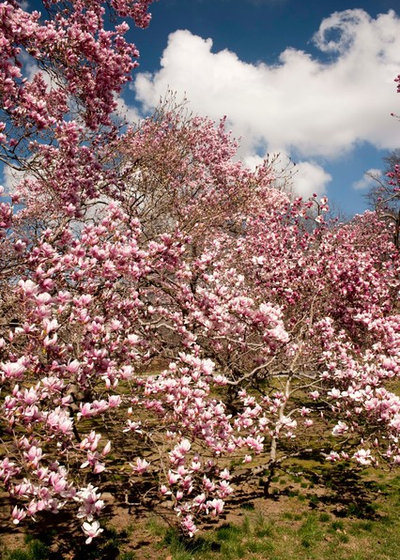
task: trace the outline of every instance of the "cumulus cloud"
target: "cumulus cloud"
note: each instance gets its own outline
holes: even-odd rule
[[[136,108],[132,106],[127,104],[123,98],[120,95],[116,100],[117,106],[115,112],[118,117],[124,121],[129,124],[134,124],[139,122],[140,116]]]
[[[2,186],[4,187],[6,194],[12,194],[17,186],[23,178],[24,173],[13,168],[9,166],[4,166],[3,171],[3,181]]]
[[[327,185],[332,179],[331,175],[324,170],[320,165],[312,161],[300,161],[294,165],[288,154],[282,151],[268,155],[268,159],[272,164],[276,178],[275,185],[286,190],[292,190],[297,194],[305,198],[311,197],[314,193],[320,195],[326,192]],[[258,155],[248,155],[243,158],[244,162],[251,170],[262,164],[263,158]]]
[[[296,172],[293,178],[293,187],[296,192],[297,193],[306,198],[315,193],[319,195],[325,193],[327,185],[332,179],[331,175],[324,170],[321,166],[311,161],[304,161],[297,164],[296,168]]]
[[[371,18],[363,9],[354,9],[335,13],[323,20],[314,37],[314,42],[322,56],[316,59],[306,52],[289,48],[282,52],[276,65],[244,63],[234,52],[227,50],[212,52],[212,40],[197,36],[186,30],[179,30],[171,34],[162,56],[160,69],[154,73],[138,73],[134,85],[136,97],[147,110],[153,108],[169,88],[187,96],[194,111],[217,119],[223,115],[227,116],[234,133],[242,138],[242,157],[251,156],[262,151],[282,149],[288,153],[296,153],[300,158],[337,157],[349,151],[361,142],[368,142],[380,149],[392,149],[400,146],[400,126],[389,114],[397,109],[398,99],[393,81],[400,69],[400,20],[393,11]],[[322,185],[327,183],[329,176],[317,164],[303,162],[298,175],[309,178]]]
[[[377,186],[377,182],[379,182],[382,176],[382,172],[380,169],[372,168],[365,172],[362,178],[355,182],[352,185],[355,190],[366,190]]]
[[[29,2],[26,0],[21,0],[17,1],[18,5],[24,10],[28,10],[29,6]]]

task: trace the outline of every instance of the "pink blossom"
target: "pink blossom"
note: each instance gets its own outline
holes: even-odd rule
[[[147,460],[141,458],[137,458],[136,460],[136,464],[134,465],[132,465],[133,470],[139,474],[142,474],[147,471],[150,465],[150,463],[146,461]]]
[[[19,508],[16,506],[15,506],[12,511],[12,515],[13,523],[17,525],[22,520],[26,517],[26,512],[20,508]]]
[[[371,456],[371,452],[368,448],[367,450],[363,449],[359,449],[356,453],[353,454],[353,458],[361,465],[366,466],[370,465],[373,460],[373,457]]]
[[[86,544],[90,544],[92,542],[93,538],[97,537],[103,530],[100,526],[99,521],[95,521],[91,523],[87,522],[83,523],[82,527],[83,531],[88,538],[85,540]]]
[[[212,510],[212,515],[216,516],[222,513],[222,512],[224,508],[224,501],[221,499],[212,499],[214,500],[207,501],[206,506]]]
[[[191,515],[187,515],[182,521],[181,523],[182,527],[189,537],[193,537],[194,535],[198,530],[195,524]]]
[[[0,367],[3,373],[3,377],[5,376],[9,378],[21,378],[22,374],[26,371],[25,360],[22,356],[16,362],[12,362],[2,363]]]
[[[335,451],[331,451],[326,457],[326,460],[331,462],[335,462],[339,460],[340,459],[340,455],[336,452]]]

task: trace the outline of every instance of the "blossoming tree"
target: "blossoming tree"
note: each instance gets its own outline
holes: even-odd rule
[[[362,466],[384,460],[399,463],[400,400],[387,385],[400,374],[399,256],[388,232],[381,231],[374,213],[368,213],[343,226],[324,223],[327,200],[295,201],[274,187],[274,176],[268,162],[252,173],[234,160],[236,146],[223,126],[165,108],[134,128],[119,129],[113,116],[117,96],[135,64],[136,49],[124,40],[125,22],[106,32],[102,3],[93,1],[48,4],[48,21],[11,3],[2,3],[0,23],[3,53],[1,70],[3,111],[0,142],[3,161],[17,169],[21,178],[13,194],[0,205],[0,308],[1,444],[0,479],[12,498],[14,524],[45,511],[74,510],[89,543],[102,532],[99,520],[105,505],[103,492],[115,472],[121,482],[115,497],[129,502],[143,479],[149,496],[163,500],[177,513],[187,534],[194,535],[196,517],[220,514],[233,488],[234,462],[252,463],[253,459],[272,470],[288,456],[301,452],[317,434],[327,461],[353,460]],[[117,16],[132,17],[138,25],[147,26],[149,1],[111,2]],[[25,66],[28,55],[36,62],[33,71]],[[18,200],[24,207],[17,214],[12,207]]]

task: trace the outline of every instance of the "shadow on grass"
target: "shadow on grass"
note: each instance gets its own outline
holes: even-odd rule
[[[226,523],[220,526],[229,511],[255,510],[258,498],[277,502],[283,495],[300,499],[312,509],[316,510],[321,506],[328,506],[331,513],[338,517],[353,517],[366,520],[375,520],[381,518],[376,509],[375,503],[378,496],[386,493],[386,484],[366,480],[362,472],[347,464],[329,465],[316,461],[314,457],[307,456],[298,460],[279,472],[274,483],[274,493],[266,496],[263,490],[262,479],[269,474],[264,470],[258,473],[252,480],[248,480],[248,473],[243,473],[243,484],[236,484],[235,497],[227,502],[225,515],[216,520],[207,520],[201,527],[205,530],[210,529],[216,531],[212,539],[199,537],[192,539],[187,539],[174,529],[168,529],[159,536],[163,538],[162,544],[178,557],[181,553],[190,555],[211,553],[220,551],[225,539],[234,539],[236,529]],[[43,514],[38,524],[29,525],[30,540],[26,541],[26,550],[0,556],[3,560],[114,560],[140,558],[140,548],[151,544],[150,541],[142,541],[133,549],[129,530],[118,530],[103,524],[104,530],[101,536],[89,545],[85,545],[85,538],[81,530],[79,521],[71,512],[63,511],[57,515]],[[112,505],[106,508],[108,518],[112,520]],[[141,504],[135,514],[140,516],[145,508]],[[400,477],[397,486],[400,488]],[[121,552],[129,548],[128,552]]]
[[[363,519],[375,519],[379,517],[377,513],[375,504],[378,494],[383,492],[378,484],[372,481],[366,480],[361,471],[345,463],[329,466],[330,467],[322,466],[319,468],[303,470],[304,477],[309,480],[311,484],[322,487],[327,490],[322,495],[318,495],[311,493],[306,494],[310,507],[315,509],[321,504],[333,506],[332,513],[339,517],[355,517]]]
[[[234,499],[230,500],[227,509],[240,507],[241,509],[250,508],[253,500],[261,497],[270,501],[279,501],[282,496],[286,496],[296,498],[307,503],[311,509],[316,509],[321,506],[330,506],[332,513],[339,517],[356,517],[362,519],[376,519],[381,516],[377,513],[376,502],[379,495],[385,494],[385,486],[375,481],[367,480],[364,471],[347,463],[329,464],[321,456],[320,450],[309,449],[284,466],[275,467],[272,473],[266,468],[259,467],[254,475],[251,484],[248,473],[244,473],[234,480],[238,487]]]
[[[171,528],[167,530],[164,538],[162,544],[168,547],[172,553],[180,552],[184,551],[193,554],[212,552],[218,552],[222,546],[218,542],[210,541],[200,536],[194,538],[190,538],[183,535],[176,529]]]
[[[113,528],[104,527],[104,531],[101,536],[89,544],[85,544],[85,537],[73,516],[63,512],[56,515],[42,515],[39,523],[28,525],[28,534],[25,539],[25,545],[16,549],[3,552],[0,556],[2,560],[112,560],[121,559],[121,547],[129,541],[129,534],[127,530],[118,531]],[[124,557],[130,558],[129,554]]]

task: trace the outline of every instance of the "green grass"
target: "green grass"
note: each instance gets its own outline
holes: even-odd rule
[[[41,541],[37,539],[26,538],[26,547],[23,549],[19,548],[12,551],[5,551],[1,556],[2,559],[7,560],[48,560],[50,551],[46,545]]]
[[[384,483],[365,482],[365,487],[375,490],[376,503],[368,503],[362,507],[360,503],[350,504],[340,512],[342,517],[337,517],[333,508],[328,512],[310,508],[310,504],[303,501],[297,492],[289,493],[289,497],[294,506],[294,511],[285,511],[267,519],[257,507],[243,513],[242,523],[232,524],[227,523],[215,530],[207,532],[202,536],[196,549],[196,539],[189,544],[184,540],[177,538],[180,545],[164,542],[164,546],[168,546],[172,560],[236,560],[241,558],[253,560],[286,560],[291,557],[300,560],[398,560],[400,556],[400,501],[398,497],[400,488],[400,476]]]
[[[267,516],[263,511],[263,506],[271,502],[255,500],[251,507],[235,508],[235,522],[226,522],[218,527],[206,530],[193,539],[186,539],[175,530],[160,522],[156,515],[143,524],[149,542],[145,551],[138,548],[133,552],[129,550],[131,541],[135,535],[135,524],[121,532],[107,526],[103,537],[85,549],[85,556],[76,556],[86,560],[108,558],[118,560],[156,559],[189,560],[285,560],[292,558],[299,560],[398,560],[400,556],[400,476],[394,477],[384,473],[383,477],[376,475],[374,479],[353,477],[353,482],[359,484],[359,495],[353,490],[349,477],[349,492],[338,496],[345,501],[339,502],[334,500],[335,494],[326,494],[333,499],[324,503],[320,497],[312,500],[308,493],[306,501],[299,490],[303,489],[304,477],[297,476],[296,484],[301,488],[282,489],[282,497]],[[26,541],[25,547],[0,554],[1,560],[59,560],[57,556],[51,555],[48,545],[34,538]],[[341,481],[342,473],[328,472],[333,487]],[[340,494],[345,491],[339,486]],[[361,493],[364,498],[364,503],[360,498]],[[293,485],[294,481],[290,480],[288,484]]]

